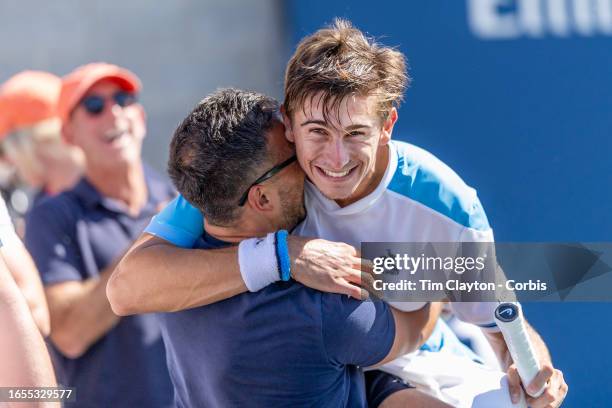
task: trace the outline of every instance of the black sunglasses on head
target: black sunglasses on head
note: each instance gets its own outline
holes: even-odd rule
[[[88,113],[95,116],[103,113],[106,105],[107,98],[99,95],[92,94],[82,99],[80,103]],[[137,101],[137,96],[133,93],[125,91],[119,91],[111,96],[112,101],[121,107],[126,107],[133,104]]]
[[[253,182],[246,190],[241,197],[239,203],[240,207],[244,206],[247,200],[250,189],[256,185],[261,183],[269,179],[278,173],[283,169],[291,164],[297,160],[296,154],[281,163],[273,167]]]

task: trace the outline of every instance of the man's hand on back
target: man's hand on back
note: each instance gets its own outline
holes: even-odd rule
[[[291,261],[291,273],[293,278],[304,285],[325,292],[345,294],[357,299],[366,299],[371,291],[373,278],[371,274],[371,266],[368,261],[361,259],[358,251],[353,246],[338,242],[295,236],[289,236],[288,241],[289,253]]]

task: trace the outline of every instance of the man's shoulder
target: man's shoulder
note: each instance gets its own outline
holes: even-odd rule
[[[392,141],[397,160],[397,167],[389,185],[388,189],[404,197],[417,202],[463,226],[485,231],[491,228],[477,196],[476,190],[466,184],[456,172],[430,152],[409,143],[398,141]]]

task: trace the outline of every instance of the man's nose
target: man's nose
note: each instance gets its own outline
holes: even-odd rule
[[[124,108],[119,105],[114,101],[106,101],[109,105],[105,110],[103,116],[103,120],[106,126],[112,126],[116,128],[121,128],[127,120],[125,113]]]
[[[123,116],[123,112],[124,108],[114,101],[109,101],[110,107],[110,111],[113,117],[117,118]]]
[[[330,160],[334,170],[339,170],[343,169],[350,160],[350,156],[342,139],[338,139],[333,141],[330,147]]]

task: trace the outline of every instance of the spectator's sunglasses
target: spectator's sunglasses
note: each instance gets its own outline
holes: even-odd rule
[[[106,105],[107,98],[99,95],[92,94],[82,99],[80,103],[90,115],[95,116],[99,115],[103,113]],[[131,105],[137,102],[137,96],[133,93],[125,91],[118,91],[109,98],[110,99],[119,106],[123,108]]]
[[[239,203],[240,207],[244,206],[248,198],[248,194],[251,188],[258,184],[259,184],[269,179],[278,173],[283,169],[291,164],[297,160],[296,154],[281,163],[273,167],[253,182],[246,190],[241,197]]]

